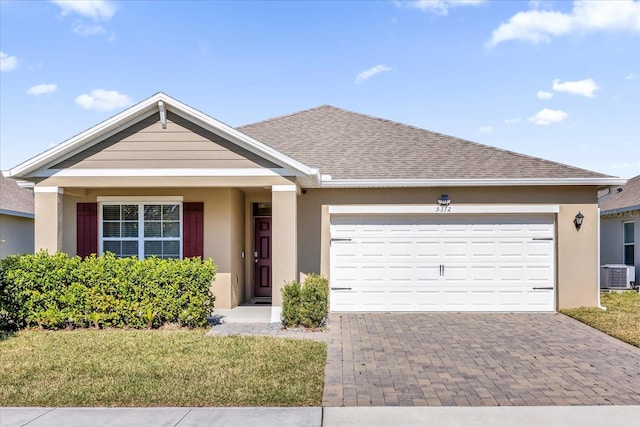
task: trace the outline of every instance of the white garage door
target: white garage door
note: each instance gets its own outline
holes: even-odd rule
[[[375,215],[355,216],[337,215],[331,218],[330,280],[331,285],[330,306],[332,311],[553,311],[555,290],[554,253],[554,217],[550,215],[517,215],[403,216]]]

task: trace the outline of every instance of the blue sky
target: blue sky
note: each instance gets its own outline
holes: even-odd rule
[[[232,126],[237,126],[326,104],[417,126],[470,140],[626,178],[640,174],[640,1],[416,1],[248,2],[26,1],[0,0],[0,168],[4,171],[100,122],[139,101],[161,91]]]

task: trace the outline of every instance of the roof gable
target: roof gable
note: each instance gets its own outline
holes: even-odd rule
[[[9,176],[27,179],[39,176],[49,176],[48,168],[57,165],[64,165],[68,167],[88,158],[83,152],[98,144],[126,131],[150,116],[157,114],[161,117],[171,116],[180,117],[184,124],[188,122],[218,137],[217,142],[225,141],[228,147],[234,146],[244,153],[251,153],[251,157],[280,166],[298,176],[315,180],[319,180],[318,171],[311,168],[244,134],[174,99],[163,93],[158,93],[103,122],[72,138],[15,167],[9,171]],[[69,164],[62,163],[68,159],[72,159],[76,156]]]
[[[628,180],[624,186],[620,187],[622,191],[615,192],[609,196],[605,196],[600,203],[599,203],[602,215],[613,213],[640,209],[640,174]]]
[[[51,166],[50,170],[64,169],[145,168],[226,168],[230,169],[251,168],[267,168],[274,169],[280,166],[188,121],[169,111],[166,115],[166,124],[162,125],[157,114],[152,114],[126,129],[95,144],[70,157]]]
[[[239,130],[308,165],[320,169],[323,174],[330,174],[333,179],[526,179],[547,178],[607,178],[607,175],[484,145],[400,123],[324,105],[316,108],[240,127]]]
[[[34,212],[34,196],[32,191],[27,189],[21,188],[15,180],[5,177],[0,173],[0,214],[4,214],[11,215],[28,217],[33,218]]]

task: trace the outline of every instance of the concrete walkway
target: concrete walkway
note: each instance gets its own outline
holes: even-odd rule
[[[202,426],[275,427],[303,426],[307,427],[396,426],[432,426],[447,427],[452,426],[533,427],[559,426],[568,427],[636,426],[640,415],[640,406],[580,406],[574,407],[403,407],[281,408],[60,408],[0,408],[0,427],[84,427],[88,426],[97,427],[198,427]]]

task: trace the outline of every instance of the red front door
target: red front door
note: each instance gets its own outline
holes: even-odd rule
[[[255,237],[254,242],[254,279],[255,297],[272,297],[271,266],[272,262],[271,251],[271,217],[256,217],[255,222],[254,233]]]

